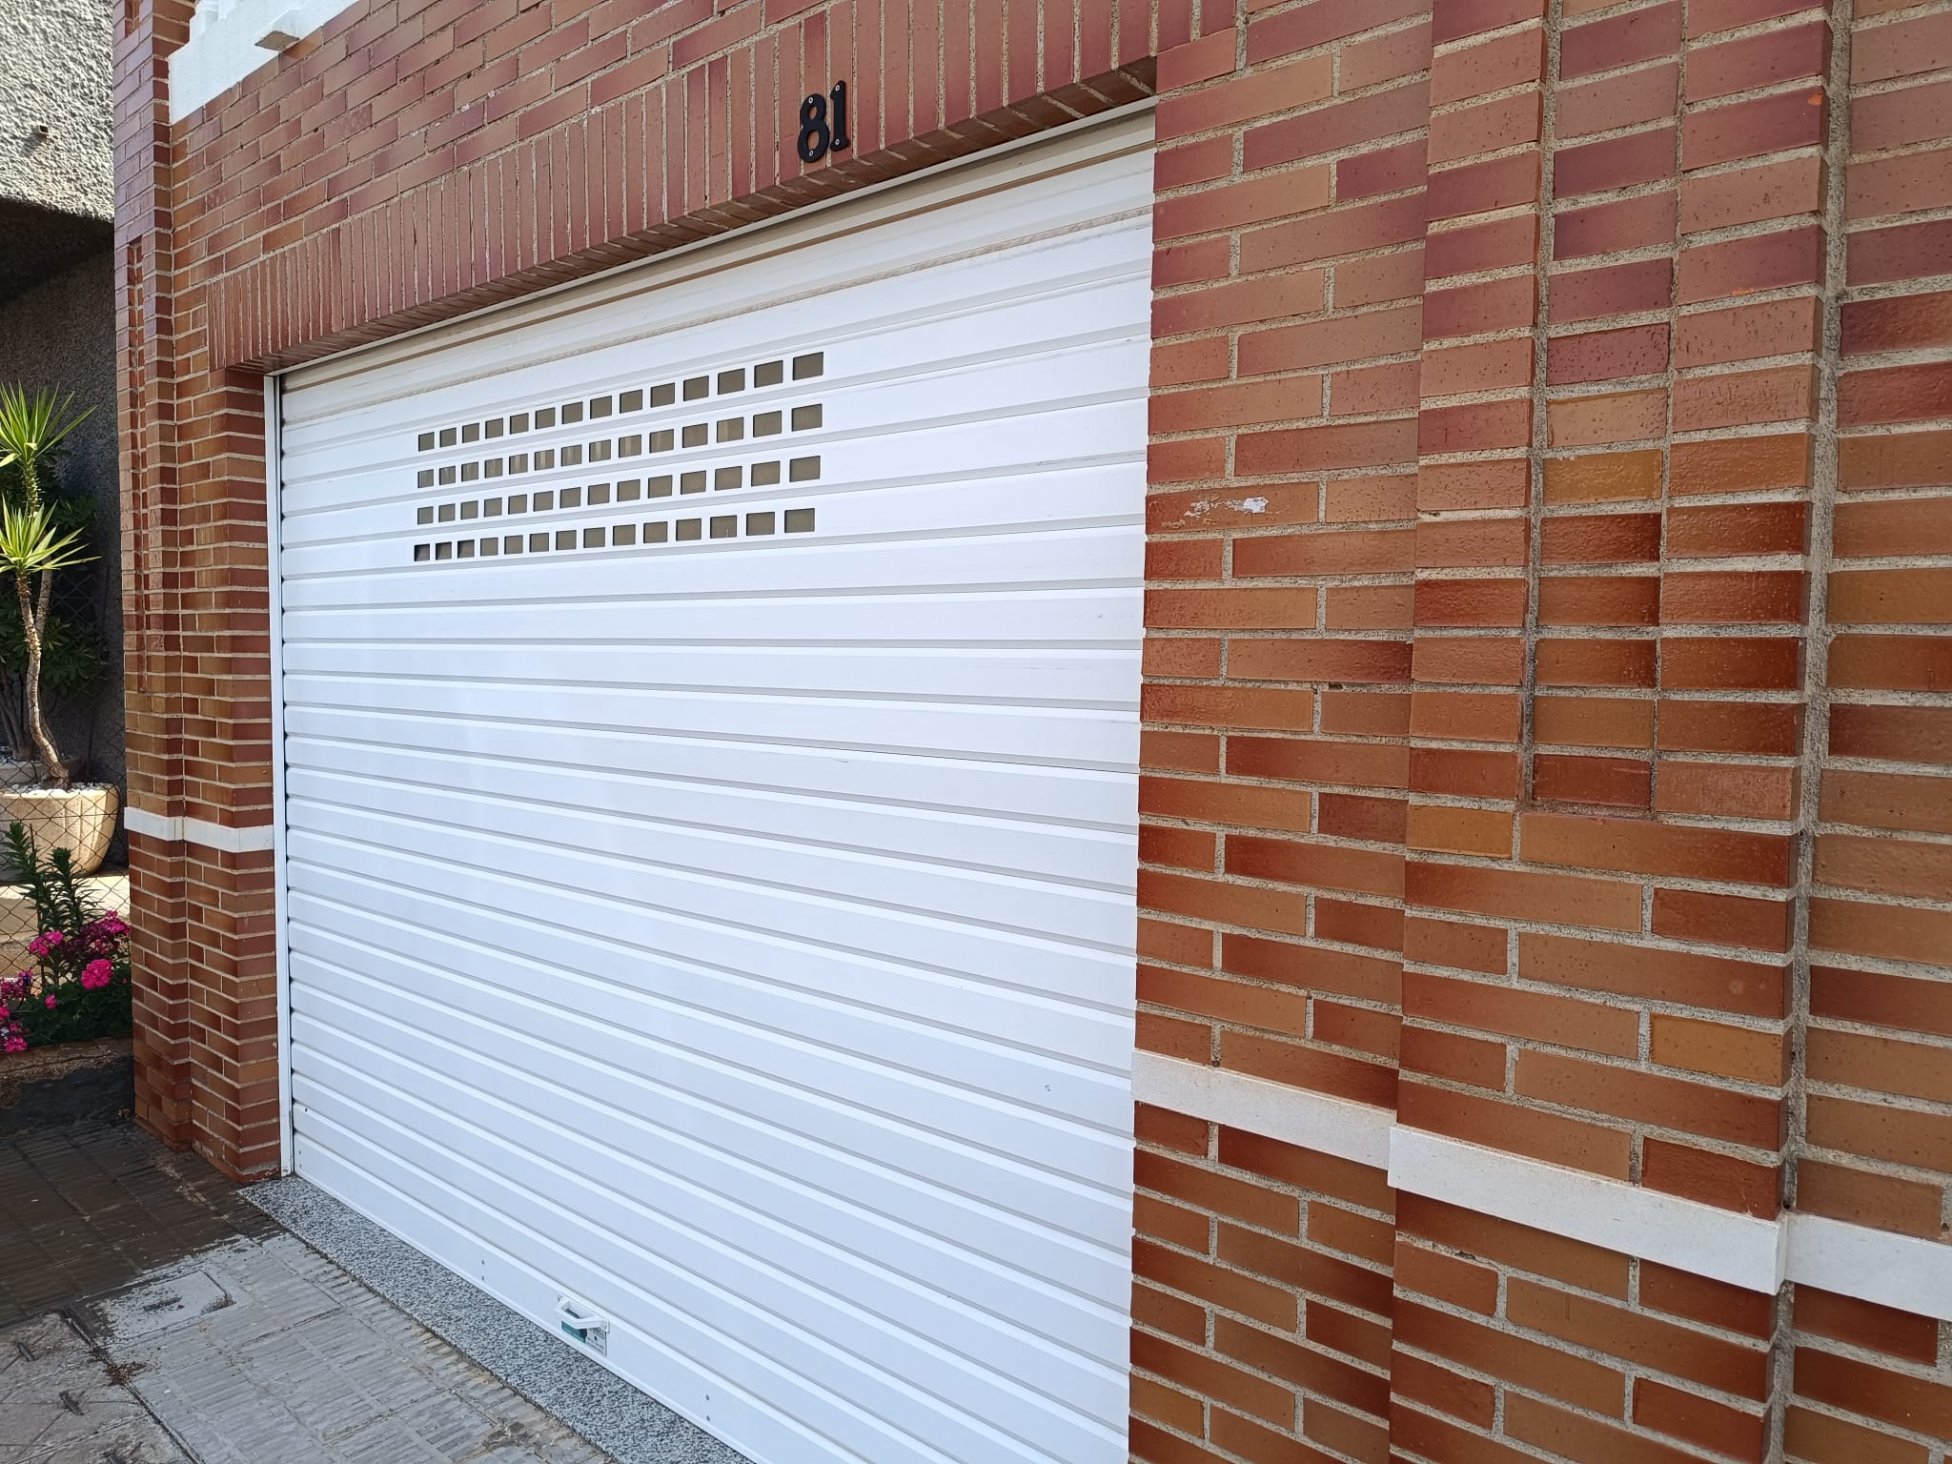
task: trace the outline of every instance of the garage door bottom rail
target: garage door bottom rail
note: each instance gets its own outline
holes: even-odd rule
[[[278,1222],[432,1332],[623,1464],[749,1464],[741,1455],[507,1307],[303,1179],[288,1176],[241,1192]]]

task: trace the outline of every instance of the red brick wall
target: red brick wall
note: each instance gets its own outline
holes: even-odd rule
[[[1849,64],[1852,127],[1841,179],[1843,218],[1836,504],[1823,606],[1828,648],[1818,725],[1817,824],[1808,923],[1811,954],[1806,1157],[1798,1165],[1799,1208],[1933,1238],[1943,1238],[1952,1150],[1952,985],[1945,981],[1952,945],[1952,625],[1952,218],[1952,10],[1862,2],[1852,18]]]
[[[1358,1459],[1387,1458],[1390,1434],[1393,1196],[1383,1175],[1373,1169],[1245,1132],[1141,1105],[1134,1304],[1133,1455],[1148,1460],[1322,1458],[1310,1446]]]
[[[1409,730],[1424,136],[1428,117],[1428,22],[1415,5],[1319,2],[1256,14],[1160,62],[1154,381],[1141,835],[1140,1047],[1386,1107],[1395,1103]]]
[[[1733,1213],[1822,1215],[1941,1242],[1952,1155],[1952,4],[1784,0],[744,0],[368,0],[177,127],[161,111],[188,0],[135,0],[118,79],[132,803],[186,833],[135,837],[144,1123],[245,1176],[278,1161],[270,857],[253,849],[271,810],[260,372],[428,323],[1155,93],[1159,143],[1141,837],[1140,1048],[1153,1057],[1354,1103],[1349,1123],[1415,1128]],[[1148,1104],[1139,1111],[1133,1454],[1147,1461],[1865,1459],[1939,1464],[1952,1385],[1935,1322],[1802,1284],[1773,1297],[1556,1233],[1473,1212],[1360,1163]],[[806,169],[781,142],[786,99],[829,75],[855,79],[857,154]]]

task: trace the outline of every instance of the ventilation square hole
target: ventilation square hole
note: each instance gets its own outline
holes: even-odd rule
[[[524,542],[521,535],[508,535],[503,538],[503,552],[508,555],[517,555],[523,552]]]
[[[457,432],[455,428],[450,427],[441,429],[439,436],[439,446],[448,447],[456,445],[457,441]]]
[[[680,542],[699,541],[702,537],[702,520],[697,518],[686,518],[678,521],[676,525],[676,537]]]
[[[794,431],[804,431],[820,428],[823,419],[822,404],[814,404],[795,407],[792,412],[792,427]]]
[[[722,443],[742,440],[744,435],[744,422],[742,418],[721,419],[716,426],[717,440]]]
[[[417,486],[423,489],[434,486],[436,479],[435,471],[431,469],[424,469],[417,472]]]
[[[824,372],[824,352],[815,352],[797,356],[793,359],[792,374],[795,381],[810,379],[821,376]]]
[[[737,537],[738,521],[736,514],[711,517],[709,530],[711,539],[725,539]]]
[[[532,507],[535,512],[544,512],[551,511],[555,506],[555,494],[549,491],[534,493],[532,500]]]
[[[461,482],[470,482],[475,481],[479,478],[480,465],[475,462],[468,462],[461,465],[460,476]]]
[[[757,364],[753,370],[753,380],[755,387],[763,388],[781,384],[784,379],[784,361],[774,361]]]
[[[492,538],[484,538],[479,541],[479,554],[484,557],[496,557],[499,552],[499,540]]]
[[[673,479],[668,474],[650,478],[647,483],[647,496],[654,498],[667,497],[671,495],[673,487]]]
[[[820,476],[821,460],[819,456],[793,458],[790,462],[789,471],[789,480],[795,482],[813,481]]]
[[[784,531],[789,534],[812,532],[815,527],[815,510],[811,508],[789,509],[784,513]]]
[[[613,546],[630,546],[636,544],[636,524],[627,524],[613,525],[611,532],[611,542]]]
[[[585,527],[582,533],[582,543],[584,548],[603,548],[606,541],[605,531],[601,526]]]
[[[581,445],[571,444],[561,448],[560,459],[562,466],[577,466],[583,461],[583,449]]]
[[[464,502],[460,506],[460,519],[465,520],[473,520],[479,516],[479,503],[473,500]]]
[[[418,435],[417,444],[418,450],[423,452],[433,450],[436,446],[436,435],[432,432],[423,432]]]
[[[453,484],[456,480],[456,469],[452,464],[439,469],[438,482],[443,485]]]
[[[524,494],[512,494],[507,501],[509,514],[516,514],[525,513],[528,509],[528,496]]]
[[[588,444],[588,460],[593,463],[607,461],[612,457],[612,443],[607,439],[599,439]]]
[[[444,561],[452,558],[453,546],[451,542],[440,542],[435,545],[435,560]]]
[[[531,459],[534,471],[541,472],[551,470],[555,465],[555,454],[553,450],[545,449],[534,453]]]
[[[434,522],[434,508],[430,505],[421,507],[417,510],[416,523],[424,525]]]
[[[664,543],[668,541],[669,535],[669,527],[667,523],[662,521],[648,522],[644,527],[644,543]]]
[[[545,533],[533,533],[528,536],[528,552],[539,553],[547,552],[549,545],[549,535]]]
[[[616,486],[616,497],[619,502],[629,502],[638,500],[642,492],[641,480],[631,479],[619,481]]]
[[[686,448],[706,445],[709,439],[709,429],[706,423],[687,424],[683,429],[681,436],[682,445]]]
[[[616,452],[619,457],[634,457],[642,452],[644,439],[641,434],[631,434],[618,438],[616,445]]]
[[[652,387],[650,393],[650,402],[653,407],[662,407],[674,404],[676,400],[676,387],[672,384],[667,383],[658,385]]]
[[[672,451],[675,443],[674,433],[669,429],[661,429],[650,433],[650,452],[654,454]]]
[[[438,521],[444,523],[456,521],[456,506],[450,502],[439,506],[438,513]]]
[[[474,557],[475,544],[473,540],[461,540],[457,546],[457,557],[465,559]]]
[[[591,419],[605,418],[611,416],[613,409],[612,397],[604,396],[591,399],[588,405],[589,415]]]
[[[706,488],[706,475],[703,470],[694,470],[682,474],[679,481],[681,493],[688,494],[705,492]]]
[[[683,386],[683,394],[686,401],[698,400],[707,397],[710,392],[710,377],[700,376],[685,379]]]
[[[756,512],[746,515],[745,531],[748,536],[767,536],[775,533],[775,515],[771,512]]]
[[[745,372],[741,367],[722,371],[717,376],[716,391],[721,394],[739,393],[745,389],[746,379]]]
[[[554,408],[543,408],[535,411],[533,417],[534,428],[539,431],[551,428],[556,425],[556,412]]]
[[[582,490],[576,486],[562,489],[557,500],[557,506],[566,509],[582,506]]]
[[[485,477],[493,479],[502,476],[504,461],[500,458],[492,458],[485,461],[483,465]]]
[[[480,424],[471,423],[463,425],[461,429],[460,439],[463,444],[471,444],[480,440],[481,433]]]
[[[494,517],[501,516],[503,509],[503,500],[498,497],[485,499],[483,503],[483,517]]]
[[[720,491],[738,489],[742,483],[742,469],[736,465],[717,469],[714,474],[714,488]]]
[[[518,474],[527,472],[529,467],[529,455],[524,453],[510,455],[508,462],[508,471],[512,474]]]
[[[611,486],[607,483],[590,484],[587,490],[587,501],[592,507],[607,504],[611,501]]]
[[[415,562],[424,562],[430,560],[432,547],[428,542],[414,545],[413,558]]]
[[[784,423],[782,412],[776,411],[769,411],[754,415],[753,424],[753,432],[756,437],[776,435],[783,431]]]
[[[751,481],[754,486],[768,486],[777,485],[781,480],[781,465],[777,460],[754,463],[751,469]]]
[[[577,544],[577,533],[574,529],[557,530],[555,537],[555,548],[559,551],[573,550]]]
[[[618,409],[620,413],[629,413],[643,410],[645,403],[645,392],[641,389],[632,389],[621,393],[618,398]]]
[[[563,403],[560,409],[560,420],[565,425],[571,425],[581,422],[584,418],[585,408],[583,403],[579,401]]]
[[[524,433],[530,430],[531,420],[528,413],[512,413],[508,419],[508,431],[512,434]]]
[[[491,440],[502,437],[505,429],[504,421],[499,418],[491,419],[484,423],[484,431],[485,437]]]

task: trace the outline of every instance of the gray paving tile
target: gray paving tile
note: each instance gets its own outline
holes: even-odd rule
[[[109,1365],[62,1315],[50,1314],[0,1329],[0,1464],[93,1464],[118,1453],[126,1464],[191,1464],[165,1431],[134,1396],[111,1375]]]
[[[133,1129],[99,1124],[0,1139],[0,1276],[0,1464],[333,1464],[611,1464],[607,1455],[279,1224],[198,1160],[170,1154]]]

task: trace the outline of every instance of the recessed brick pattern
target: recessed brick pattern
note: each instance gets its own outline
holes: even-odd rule
[[[1829,651],[1823,693],[1809,924],[1808,1151],[1798,1166],[1798,1208],[1935,1239],[1944,1238],[1952,1140],[1947,968],[1952,945],[1952,679],[1952,488],[1952,251],[1905,245],[1944,225],[1952,116],[1937,100],[1952,84],[1952,7],[1860,5],[1852,22],[1849,85],[1852,123],[1845,179],[1836,498],[1822,613]]]

